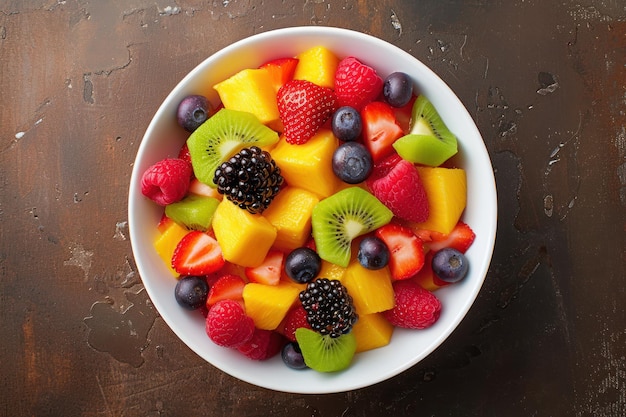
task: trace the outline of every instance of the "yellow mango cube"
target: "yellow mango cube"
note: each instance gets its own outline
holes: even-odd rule
[[[307,286],[304,285],[282,281],[277,285],[269,285],[257,283],[249,283],[245,285],[243,292],[243,298],[246,311],[246,314],[252,318],[257,328],[267,330],[275,330],[282,321],[302,290]]]
[[[319,202],[319,198],[314,194],[306,190],[300,188],[288,186],[281,190],[275,197],[268,208],[263,212],[263,216],[277,229],[277,236],[273,247],[283,251],[290,251],[304,245],[309,237],[311,230],[311,214],[314,206]]]
[[[337,280],[342,281],[346,270],[346,268],[340,266],[324,260],[322,260],[322,265],[318,277],[323,278],[327,278],[331,280]]]
[[[272,83],[272,79],[268,71],[264,68],[257,69],[245,69],[235,74],[229,78],[215,85],[214,85],[225,108],[241,111],[245,111],[254,114],[263,124],[270,125],[276,124],[279,119],[279,115],[275,91]]]
[[[240,208],[225,198],[218,206],[214,214],[212,226],[217,240],[221,247],[225,261],[246,267],[256,267],[262,263],[273,244],[277,234],[276,229],[269,221],[260,215],[254,215],[245,210]]]
[[[323,87],[334,88],[334,80],[337,67],[339,63],[339,59],[335,56],[333,52],[322,46],[316,46],[299,54],[297,57],[299,61],[294,74],[294,79],[306,80]]]
[[[382,313],[372,313],[374,314],[359,315],[359,319],[353,327],[352,330],[355,336],[357,344],[356,353],[378,348],[389,344],[394,330],[394,326],[386,320]]]
[[[392,309],[395,305],[395,300],[390,271],[387,267],[377,270],[372,270],[362,267],[358,261],[350,263],[341,281],[347,289],[349,294],[352,296],[356,310],[359,315],[366,315]]]
[[[335,192],[341,182],[332,170],[331,157],[340,143],[331,130],[322,128],[307,142],[303,144],[290,144],[282,137],[276,146],[271,152],[273,158],[281,170],[281,173],[288,185],[304,189],[314,193],[321,199],[329,196]]]
[[[174,270],[172,266],[172,256],[178,244],[189,231],[184,227],[175,222],[170,220],[170,221],[165,222],[163,231],[155,241],[154,246],[155,250],[168,268],[174,277],[178,277],[179,273]]]

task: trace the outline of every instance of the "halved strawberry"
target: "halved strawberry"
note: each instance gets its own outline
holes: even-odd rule
[[[245,274],[248,279],[253,282],[269,285],[276,285],[279,283],[281,275],[284,257],[285,256],[283,252],[276,250],[270,250],[261,265],[254,267],[249,267],[245,268]]]
[[[297,58],[289,57],[284,58],[280,58],[272,60],[261,65],[260,68],[265,68],[269,73],[276,92],[285,84],[292,79],[297,65],[299,61]]]
[[[397,124],[401,127],[404,132],[410,132],[410,123],[412,115],[412,110],[417,96],[413,95],[409,102],[405,106],[397,108],[392,108],[394,112]]]
[[[395,151],[392,145],[396,140],[405,135],[402,129],[398,124],[393,109],[388,104],[379,101],[375,101],[366,105],[360,113],[362,120],[362,132],[363,142],[370,152],[374,162],[378,162]]]
[[[311,326],[307,318],[307,313],[302,305],[298,300],[287,313],[283,321],[279,327],[285,337],[291,341],[296,341],[295,332],[298,328],[306,328],[311,329]]]
[[[243,303],[243,290],[246,283],[241,277],[231,274],[227,274],[216,280],[210,287],[206,303],[207,308],[209,308],[221,300],[231,300]]]
[[[436,232],[429,232],[429,241],[426,242],[427,247],[434,252],[447,247],[456,249],[462,253],[465,253],[469,248],[475,239],[475,234],[471,228],[466,223],[459,221],[452,231],[446,235]],[[416,232],[425,236],[426,232]]]
[[[279,333],[275,331],[255,328],[253,335],[247,342],[237,347],[238,351],[250,359],[260,361],[270,359],[279,353],[286,342],[285,338]]]
[[[374,69],[364,64],[354,57],[345,57],[338,65],[335,75],[335,90],[337,97],[339,107],[344,106],[349,106],[354,108],[360,110],[368,103],[374,100],[381,94],[383,87],[383,81]]]
[[[425,260],[423,242],[408,228],[395,223],[390,223],[376,230],[375,235],[384,241],[388,248],[390,253],[389,267],[391,274],[393,280],[402,280],[410,278],[419,272],[423,267]]]
[[[206,233],[199,231],[192,231],[183,237],[174,251],[172,257],[172,268],[182,275],[206,275],[216,271],[223,267],[225,262],[223,257],[221,248],[216,240]]]

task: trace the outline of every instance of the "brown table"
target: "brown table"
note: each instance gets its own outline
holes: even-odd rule
[[[164,1],[5,1],[0,1],[0,297],[1,341],[0,416],[409,416],[626,416],[625,214],[626,204],[626,7],[623,1],[390,1]],[[145,128],[164,97],[185,74],[211,53],[243,37],[276,28],[301,25],[340,26],[373,34],[404,49],[428,65],[455,90],[476,121],[491,155],[499,192],[499,228],[493,261],[481,294],[460,327],[438,350],[404,374],[372,387],[353,392],[323,396],[294,395],[268,391],[234,379],[201,360],[175,337],[151,306],[134,263],[127,229],[127,189],[134,158]]]

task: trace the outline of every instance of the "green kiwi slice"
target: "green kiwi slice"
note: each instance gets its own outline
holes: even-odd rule
[[[211,197],[190,194],[181,201],[170,204],[165,207],[165,215],[177,223],[191,230],[195,230],[204,231],[208,230],[211,224],[214,213],[219,203],[218,199]]]
[[[351,243],[353,239],[376,229],[388,223],[394,215],[386,206],[370,193],[359,187],[349,187],[334,194],[318,203],[314,208],[312,214],[312,233],[319,256],[325,260],[343,267],[347,267],[351,258]]]
[[[198,127],[188,138],[187,142],[195,175],[202,182],[215,188],[216,186],[213,181],[215,170],[220,164],[245,147],[256,145],[262,147],[277,143],[279,139],[278,133],[261,123],[256,116],[250,113],[223,108]]]
[[[307,328],[298,328],[295,333],[296,338],[304,359],[306,366],[319,372],[336,372],[347,368],[351,363],[356,351],[356,339],[353,333],[347,333],[335,338],[328,335],[324,335]]]
[[[411,162],[431,166],[439,166],[458,152],[457,138],[448,128],[443,121],[432,103],[425,96],[421,95],[416,99],[412,111],[411,128],[409,133],[395,141],[392,145],[402,158]]]

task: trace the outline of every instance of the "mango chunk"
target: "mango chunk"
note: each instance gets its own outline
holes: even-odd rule
[[[425,190],[429,204],[429,218],[424,222],[414,224],[414,228],[436,231],[445,234],[449,234],[453,229],[459,220],[466,206],[467,191],[466,174],[464,170],[459,168],[427,167],[418,167],[419,174]]]
[[[395,327],[385,319],[382,313],[372,313],[374,314],[360,315],[358,321],[353,327],[352,331],[355,336],[357,344],[356,353],[361,352],[381,347],[389,344]]]
[[[155,240],[154,245],[155,250],[168,268],[174,277],[178,277],[179,273],[174,270],[171,264],[173,253],[181,239],[189,232],[186,228],[171,220],[169,221],[163,222],[163,231],[159,237]]]
[[[307,286],[304,285],[282,281],[277,285],[269,285],[257,283],[249,283],[245,285],[243,292],[243,298],[246,311],[246,314],[252,318],[257,328],[267,330],[275,330],[282,321],[301,291]]]
[[[347,289],[349,294],[352,296],[356,310],[359,315],[366,315],[384,311],[393,308],[395,304],[395,300],[390,271],[387,267],[377,270],[370,270],[362,267],[358,261],[354,261],[347,268],[341,282]]]
[[[327,278],[333,280],[339,280],[341,283],[345,274],[346,268],[340,266],[327,261],[322,260],[322,266],[320,271],[317,277],[323,278]]]
[[[334,88],[334,80],[337,67],[339,63],[339,59],[328,49],[322,46],[316,46],[303,52],[297,56],[299,61],[294,74],[294,79],[305,80],[312,82],[323,87]]]

